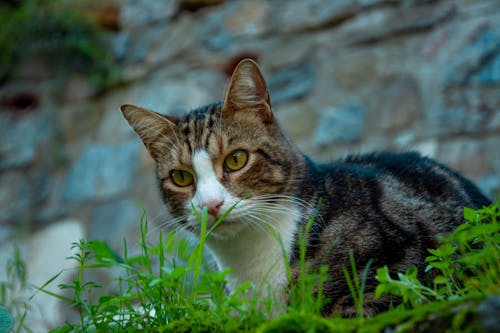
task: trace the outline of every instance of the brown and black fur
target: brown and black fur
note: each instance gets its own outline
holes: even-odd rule
[[[220,183],[235,197],[267,195],[273,195],[300,199],[301,217],[294,222],[298,225],[304,224],[315,214],[316,219],[308,236],[307,259],[314,266],[329,265],[329,279],[324,286],[324,292],[329,301],[323,310],[325,315],[341,314],[348,317],[355,314],[354,305],[343,274],[343,266],[349,267],[349,252],[353,251],[359,272],[371,261],[371,269],[366,283],[365,314],[374,314],[388,307],[390,298],[375,299],[374,292],[376,286],[375,269],[387,265],[392,273],[403,272],[410,266],[416,266],[423,275],[428,248],[437,248],[440,235],[446,235],[463,222],[463,206],[478,208],[490,202],[471,182],[455,172],[431,159],[413,152],[401,153],[382,152],[350,156],[338,161],[325,164],[316,164],[297,149],[283,133],[272,114],[268,91],[258,68],[251,60],[245,60],[236,68],[224,101],[197,109],[179,119],[160,115],[134,106],[124,105],[121,111],[142,139],[157,164],[157,172],[163,199],[172,215],[180,218],[179,225],[187,223],[181,217],[188,214],[185,203],[196,193],[196,185],[189,189],[177,189],[169,183],[169,169],[189,164],[193,152],[202,149],[208,151],[215,166],[233,148],[246,149],[252,157],[252,164],[242,172],[233,174],[221,169],[217,171]],[[296,272],[298,256],[297,233],[295,231],[288,256],[292,271]]]

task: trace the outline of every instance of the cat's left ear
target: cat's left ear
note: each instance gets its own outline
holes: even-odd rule
[[[167,117],[152,111],[130,104],[125,104],[120,107],[123,115],[141,139],[152,157],[156,160],[161,153],[162,148],[162,144],[159,139],[161,137],[170,135],[174,130],[176,126],[175,119]]]
[[[273,117],[271,107],[269,95],[265,81],[257,64],[252,59],[243,59],[236,67],[232,75],[226,94],[224,102],[224,106],[226,110],[231,110],[234,112],[248,111],[259,112],[259,116],[263,118],[265,122],[271,122]]]

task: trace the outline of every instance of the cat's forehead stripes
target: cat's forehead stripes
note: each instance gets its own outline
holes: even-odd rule
[[[203,149],[208,150],[209,143],[211,138],[216,132],[219,127],[216,125],[219,116],[220,118],[221,103],[216,103],[194,110],[187,114],[180,122],[182,124],[180,130],[185,139],[190,156],[197,150]]]

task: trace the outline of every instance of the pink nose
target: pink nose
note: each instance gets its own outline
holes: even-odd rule
[[[220,207],[223,205],[224,201],[222,200],[212,200],[204,203],[203,205],[206,206],[209,214],[215,217],[217,217],[219,214]]]

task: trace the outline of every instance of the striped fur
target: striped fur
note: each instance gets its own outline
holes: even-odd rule
[[[308,238],[307,260],[315,266],[328,264],[330,278],[323,288],[330,301],[323,309],[325,315],[339,314],[349,316],[355,313],[353,301],[344,279],[342,268],[348,265],[349,251],[354,251],[357,267],[363,268],[369,260],[373,261],[366,288],[365,307],[366,314],[373,314],[388,307],[390,299],[374,299],[374,269],[387,264],[392,273],[404,271],[410,266],[417,266],[422,273],[427,249],[438,246],[438,235],[446,234],[463,222],[462,211],[464,206],[477,208],[490,203],[472,183],[446,167],[417,153],[397,153],[383,152],[352,156],[327,164],[316,164],[300,152],[283,133],[273,116],[265,82],[256,64],[244,59],[235,69],[224,101],[194,110],[182,118],[167,117],[132,105],[122,105],[122,113],[141,138],[157,165],[157,174],[163,199],[178,228],[195,233],[200,230],[190,207],[203,208],[205,198],[217,203],[220,210],[209,216],[209,226],[228,209],[233,209],[226,219],[206,241],[214,253],[221,269],[231,268],[233,277],[240,281],[249,280],[260,286],[270,287],[284,297],[288,284],[279,244],[268,228],[273,229],[282,239],[293,274],[296,278],[298,256],[297,231],[312,215],[316,218]],[[248,160],[243,168],[233,171],[224,166],[224,159],[235,150],[248,151]],[[171,177],[171,170],[183,170],[194,175],[194,184],[184,187],[176,186]]]

